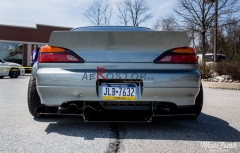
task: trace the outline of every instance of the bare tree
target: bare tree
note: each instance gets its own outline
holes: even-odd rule
[[[154,24],[152,28],[152,29],[157,31],[161,29],[163,31],[176,31],[181,30],[181,28],[177,23],[175,20],[175,18],[171,15],[164,17],[159,17]]]
[[[103,1],[101,0],[94,0],[93,2],[83,14],[86,19],[93,24],[98,26],[103,25],[110,25],[110,20],[112,16],[112,9],[108,1],[108,0]]]
[[[240,19],[239,18],[239,17],[237,18],[229,18],[225,21],[225,25],[219,28],[218,37],[218,42],[219,52],[222,53],[226,54],[228,57],[228,59],[234,59],[234,57],[239,56],[240,58],[240,23],[235,22]],[[228,24],[228,23],[232,23],[233,24]]]
[[[201,34],[201,38],[202,50],[201,48],[202,54],[203,64],[205,64],[205,58],[206,38],[206,31],[212,26],[215,15],[215,3],[208,3],[209,0],[178,0],[178,2],[173,9],[176,14],[180,17],[180,21],[183,22],[190,22],[194,24],[195,25],[194,30],[200,33]],[[218,7],[217,9],[219,13],[218,14],[219,21],[221,24],[221,19],[223,19],[227,13],[236,13],[239,9],[238,3],[236,3],[240,0],[218,0]]]
[[[102,6],[101,2],[96,0],[96,1],[93,2],[83,14],[88,21],[95,25],[99,25],[97,26],[101,25],[102,21],[102,15],[101,10]]]
[[[191,22],[187,22],[185,27],[186,27],[185,31],[186,31],[189,37],[189,41],[192,46],[195,47],[196,47],[196,40],[199,36],[199,32],[196,31],[195,28],[196,30],[196,25],[195,24]]]
[[[108,1],[109,0],[105,0],[105,4],[104,4],[102,12],[104,19],[104,25],[110,25],[110,20],[112,16],[113,13],[112,12],[113,10]]]
[[[160,31],[161,29],[161,18],[160,17],[153,23],[152,28],[152,29],[156,31]]]
[[[195,39],[197,36],[197,34],[195,30],[193,29],[195,29],[195,25],[192,23],[191,22],[185,23],[187,28],[182,28],[182,26],[177,23],[173,15],[169,15],[164,17],[159,17],[155,22],[152,27],[153,30],[157,31],[161,30],[162,31],[186,31],[190,39],[189,41],[192,45],[193,46],[195,47]]]
[[[118,9],[119,13],[120,14],[116,17],[118,17],[120,21],[119,22],[124,25],[127,26],[129,21],[128,16],[128,6],[126,2],[127,1],[119,1],[116,5]]]
[[[138,26],[142,23],[152,18],[153,15],[150,13],[147,12],[151,9],[147,6],[147,2],[144,0],[123,0],[123,1],[118,3],[117,5],[119,13],[120,14],[119,17],[121,23],[124,23],[124,25],[127,25],[130,20],[132,26]]]

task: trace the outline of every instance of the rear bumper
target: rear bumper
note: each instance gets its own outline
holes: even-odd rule
[[[106,101],[101,99],[102,98],[98,96],[96,91],[96,87],[76,87],[58,86],[52,87],[54,86],[38,86],[37,88],[39,95],[40,95],[42,104],[56,106],[60,106],[63,102],[74,101]],[[199,88],[143,88],[142,97],[136,100],[137,101],[162,102],[172,102],[176,104],[177,106],[186,105],[194,105],[195,103],[195,99],[199,91]]]
[[[111,77],[107,79],[115,79],[114,76],[119,76],[123,78],[132,79],[137,76],[139,77],[138,79],[142,80],[143,84],[141,90],[137,93],[138,95],[136,101],[151,102],[170,102],[174,103],[178,106],[190,105],[194,105],[196,97],[199,91],[200,83],[200,75],[197,70],[179,71],[153,71],[141,72],[140,70],[133,73],[123,73],[122,74],[114,71],[103,75],[98,77]],[[79,101],[80,103],[86,101],[104,101],[98,93],[98,88],[96,84],[97,78],[97,73],[80,71],[76,72],[72,72],[67,70],[56,68],[54,69],[39,69],[36,74],[37,85],[37,89],[41,99],[41,103],[48,106],[60,106],[62,103],[70,101]]]

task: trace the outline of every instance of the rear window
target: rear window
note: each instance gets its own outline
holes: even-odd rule
[[[126,26],[91,26],[87,27],[81,27],[72,29],[71,31],[153,31],[149,28],[142,27]]]
[[[205,55],[205,58],[206,62],[213,62],[214,60],[214,55]],[[226,60],[226,56],[224,55],[217,55],[217,62],[222,62],[220,61]]]
[[[217,58],[217,62],[220,62],[226,60],[226,56],[222,55],[218,55]]]
[[[205,55],[205,58],[206,62],[213,62],[214,60],[214,56],[212,55]]]

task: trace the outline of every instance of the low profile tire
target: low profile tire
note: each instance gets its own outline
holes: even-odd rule
[[[36,80],[35,78],[31,76],[29,81],[28,92],[28,104],[29,112],[30,112],[32,116],[37,117],[36,109],[37,107],[41,107],[40,97],[39,97],[36,87]]]
[[[19,78],[17,77],[21,74],[20,73],[19,69],[15,69],[17,68],[13,69],[13,67],[11,70],[10,68],[9,77],[12,78]]]
[[[194,118],[197,118],[200,114],[202,110],[203,104],[203,92],[202,83],[200,86],[200,90],[197,97],[196,98],[194,107],[194,111],[196,115],[194,115]]]

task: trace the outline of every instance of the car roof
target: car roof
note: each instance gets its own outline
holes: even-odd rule
[[[71,31],[153,31],[152,29],[144,27],[127,26],[126,26],[90,26],[86,27],[80,27],[72,29]]]

